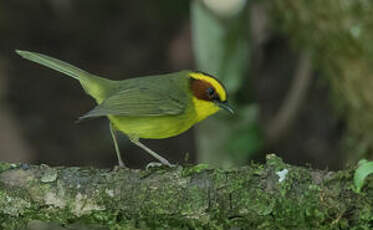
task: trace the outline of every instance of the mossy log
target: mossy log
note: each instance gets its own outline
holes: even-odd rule
[[[324,171],[288,165],[274,155],[268,155],[266,165],[253,165],[241,168],[228,170],[210,168],[206,165],[189,166],[172,168],[155,168],[148,171],[123,168],[114,170],[77,167],[51,167],[44,165],[36,166],[32,165],[0,163],[0,229],[23,229],[34,220],[57,223],[62,226],[68,226],[76,223],[108,229],[373,229],[373,182],[371,176],[361,194],[354,193],[352,181],[353,169],[336,172]]]

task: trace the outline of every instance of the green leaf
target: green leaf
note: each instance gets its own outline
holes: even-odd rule
[[[372,174],[373,172],[373,161],[368,161],[364,159],[362,160],[360,160],[358,165],[359,165],[355,172],[354,177],[354,184],[356,188],[356,192],[360,193],[361,190],[364,185],[364,182],[368,175]]]

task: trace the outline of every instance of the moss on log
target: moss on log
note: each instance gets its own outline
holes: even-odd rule
[[[70,167],[55,167],[0,163],[0,226],[4,229],[24,228],[33,220],[57,223],[64,226],[78,223],[83,225],[100,226],[104,229],[372,229],[373,184],[370,178],[362,193],[356,194],[352,189],[353,170],[334,172],[316,170],[288,165],[274,155],[268,155],[266,165],[253,165],[237,169],[226,170],[209,168],[205,165],[171,168],[158,168],[147,171],[122,168],[116,170]]]

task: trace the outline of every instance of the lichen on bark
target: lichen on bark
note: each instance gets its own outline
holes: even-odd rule
[[[350,229],[355,226],[366,230],[373,226],[372,207],[373,201],[372,180],[370,179],[360,195],[352,191],[352,170],[333,172],[316,170],[288,165],[274,155],[268,155],[266,165],[253,164],[242,168],[226,170],[210,168],[206,165],[171,168],[158,168],[146,171],[123,168],[116,170],[85,168],[49,167],[45,165],[35,166],[0,164],[0,225],[5,229],[15,229],[20,226],[25,226],[35,220],[57,223],[64,226],[72,224],[96,225],[111,229],[226,229],[234,227],[241,229],[253,228],[260,229]]]

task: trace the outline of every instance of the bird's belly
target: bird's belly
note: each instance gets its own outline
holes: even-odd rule
[[[112,115],[108,117],[112,122],[114,124],[115,128],[131,137],[144,138],[155,139],[159,139],[166,138],[178,135],[186,131],[197,122],[194,116],[187,116],[183,115],[146,117],[137,117],[115,116]]]

